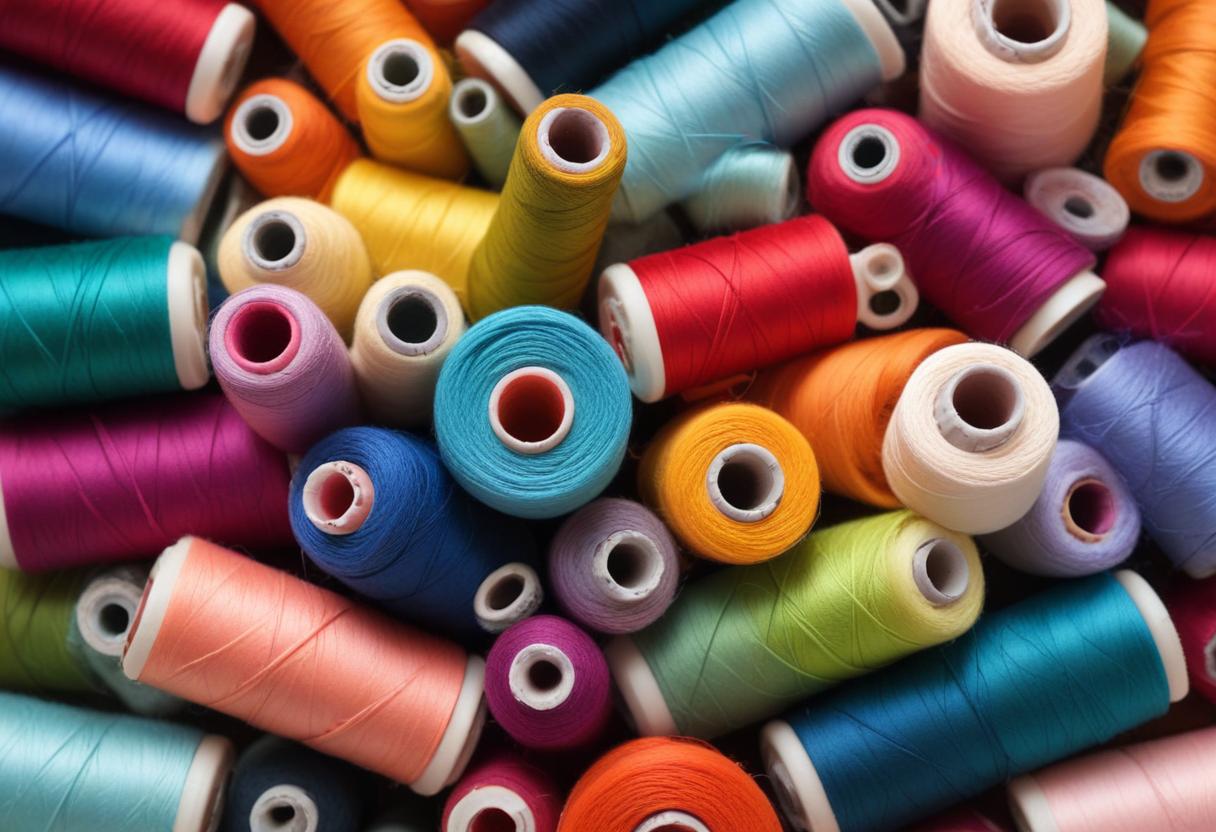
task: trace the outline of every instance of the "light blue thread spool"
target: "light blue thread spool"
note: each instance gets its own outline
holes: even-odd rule
[[[725,153],[706,171],[698,191],[684,201],[682,206],[688,219],[701,234],[741,231],[761,225],[777,223],[794,217],[802,202],[801,185],[793,155],[787,150],[763,143],[756,142],[737,146]]]

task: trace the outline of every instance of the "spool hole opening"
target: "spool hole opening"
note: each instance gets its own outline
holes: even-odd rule
[[[749,511],[760,508],[768,499],[775,485],[772,473],[767,466],[741,454],[724,463],[717,477],[718,486],[723,499],[734,508]]]
[[[405,51],[397,50],[386,55],[380,65],[382,77],[388,84],[399,87],[407,87],[417,80],[421,72],[421,68],[415,56]]]
[[[558,666],[548,659],[540,658],[530,664],[527,671],[529,684],[537,691],[544,693],[556,690],[563,682],[564,674]]]
[[[857,167],[862,170],[871,170],[878,167],[885,161],[887,153],[886,144],[879,138],[875,136],[864,136],[853,145],[851,156],[852,160]]]
[[[1088,219],[1093,217],[1095,212],[1093,205],[1086,198],[1079,196],[1071,196],[1066,199],[1063,207],[1066,212],[1080,219]]]
[[[289,804],[281,803],[272,807],[268,812],[271,828],[277,827],[282,828],[290,826],[295,819],[296,815],[296,811],[294,807]]]
[[[402,342],[410,344],[422,344],[430,340],[435,333],[438,323],[438,317],[434,308],[426,299],[417,295],[407,295],[395,301],[390,308],[387,315],[387,324],[390,332]]]
[[[942,599],[953,600],[962,596],[966,591],[969,577],[967,563],[961,551],[950,541],[941,539],[932,542],[925,551],[924,562],[924,575],[929,585]]]
[[[102,632],[111,637],[119,637],[125,635],[129,630],[131,616],[129,610],[121,604],[115,603],[107,603],[100,608],[98,615],[98,621]]]
[[[245,120],[245,131],[248,136],[255,141],[264,141],[270,138],[280,127],[280,117],[276,110],[268,106],[257,106],[250,110]]]
[[[1020,397],[1019,392],[1009,377],[1003,373],[980,368],[968,372],[958,383],[953,391],[952,404],[959,417],[970,426],[982,430],[993,430],[1004,426],[1014,417]]]
[[[654,553],[634,541],[620,541],[607,553],[606,566],[609,575],[615,583],[626,589],[636,589],[646,586],[651,582],[658,567]]]
[[[476,814],[468,826],[469,832],[516,832],[518,828],[513,818],[503,810],[495,807],[491,807],[482,810]]]
[[[1175,184],[1188,176],[1190,169],[1189,161],[1183,156],[1175,152],[1163,152],[1158,155],[1154,162],[1155,171],[1161,180]]]
[[[324,480],[319,491],[316,508],[317,512],[323,520],[330,521],[336,520],[346,514],[354,504],[355,498],[355,488],[348,478],[337,472],[331,472]]]
[[[606,150],[604,143],[606,130],[597,117],[583,110],[567,108],[555,116],[549,126],[548,143],[558,157],[571,164],[587,164],[599,158]]]
[[[251,303],[240,310],[230,323],[230,331],[235,330],[234,346],[238,357],[251,364],[264,364],[282,356],[289,348],[293,339],[293,322],[285,310],[277,305],[268,303]]]
[[[1067,497],[1066,508],[1068,515],[1079,528],[1093,535],[1103,535],[1109,532],[1115,524],[1117,511],[1114,496],[1110,489],[1103,483],[1090,480],[1076,485]]]
[[[518,575],[512,574],[504,577],[493,585],[488,594],[486,603],[493,611],[500,611],[508,609],[520,598],[525,588],[524,580]]]
[[[259,257],[268,262],[273,263],[286,259],[296,247],[297,240],[295,231],[289,223],[278,219],[270,219],[260,225],[253,236],[253,243],[255,250]]]
[[[888,316],[898,312],[902,304],[902,300],[899,294],[893,290],[886,290],[872,295],[869,300],[869,308],[875,314],[881,316]]]
[[[463,91],[458,102],[459,111],[465,118],[474,119],[484,114],[488,107],[489,100],[483,89],[473,86]]]
[[[566,410],[563,392],[551,379],[538,375],[519,375],[504,386],[498,403],[499,419],[506,433],[519,442],[530,443],[542,442],[556,435],[564,422]]]
[[[995,0],[991,10],[991,17],[993,25],[997,32],[1009,40],[1023,44],[1035,44],[1047,39],[1057,30],[1061,23],[1058,8],[1048,0]]]

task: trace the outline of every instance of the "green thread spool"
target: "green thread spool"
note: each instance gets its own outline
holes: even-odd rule
[[[836,683],[876,669],[909,654],[955,638],[973,626],[983,604],[983,578],[976,548],[970,537],[945,529],[906,510],[853,521],[814,533],[786,554],[765,563],[726,569],[687,586],[663,618],[644,631],[613,641],[606,651],[613,674],[640,733],[651,735],[687,735],[709,739],[763,719]]]
[[[465,78],[454,86],[450,102],[449,115],[478,171],[490,186],[496,189],[503,187],[522,125],[520,119],[490,84],[478,78]]]
[[[0,569],[0,688],[34,692],[83,693],[96,691],[100,688],[72,641],[76,603],[84,583],[83,575],[78,572],[30,574],[17,571]]]
[[[1108,87],[1114,86],[1127,76],[1133,65],[1138,61],[1147,40],[1147,30],[1142,22],[1130,16],[1112,2],[1107,0],[1106,6],[1108,21],[1108,46],[1104,70],[1104,84]]]
[[[209,378],[205,348],[207,309],[205,268],[198,250],[167,237],[132,237],[0,252],[0,399],[0,407],[52,406],[100,401],[150,393],[202,387]]]

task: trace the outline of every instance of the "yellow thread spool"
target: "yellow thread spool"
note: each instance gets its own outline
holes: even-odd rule
[[[560,95],[549,99],[529,115],[522,129],[496,216],[470,265],[467,306],[472,320],[508,307],[531,303],[572,309],[579,302],[589,280],[626,161],[625,133],[608,108],[590,98],[578,95]]]

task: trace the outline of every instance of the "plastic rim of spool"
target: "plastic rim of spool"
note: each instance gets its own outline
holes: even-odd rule
[[[956,372],[938,392],[934,407],[935,420],[943,438],[956,448],[971,453],[983,453],[1001,446],[1011,439],[1023,422],[1026,408],[1025,395],[1019,379],[1006,368],[990,363],[975,363]]]
[[[450,118],[455,124],[469,126],[476,125],[488,119],[493,111],[493,104],[498,95],[494,87],[483,79],[470,77],[461,80],[454,85],[449,110]],[[471,97],[481,95],[481,106],[471,113],[468,105]]]
[[[1147,625],[1159,653],[1168,683],[1170,702],[1178,702],[1189,693],[1189,680],[1185,658],[1181,641],[1166,606],[1156,592],[1142,576],[1130,570],[1119,570],[1114,573],[1114,577],[1133,600]]]
[[[970,581],[970,569],[965,555],[953,541],[945,538],[935,538],[922,543],[914,554],[912,564],[914,582],[924,598],[935,607],[947,606],[957,601],[966,594]]]
[[[268,375],[281,372],[288,368],[298,355],[303,341],[299,319],[293,312],[277,300],[237,299],[240,305],[227,321],[223,333],[224,351],[242,371],[256,375]],[[252,335],[254,340],[246,340]]]
[[[513,658],[508,670],[507,681],[513,697],[519,702],[535,711],[547,711],[559,707],[567,701],[576,683],[576,671],[568,655],[556,645],[538,642],[524,646]],[[538,681],[534,675],[539,672],[548,673],[556,671],[556,680],[550,685],[548,677]]]
[[[626,263],[618,263],[605,269],[600,278],[597,290],[597,302],[600,332],[614,349],[626,370],[631,388],[638,399],[647,403],[658,402],[666,393],[665,365],[655,320],[644,290],[634,270]]]
[[[526,801],[514,791],[502,785],[486,785],[474,788],[453,805],[447,817],[444,832],[476,832],[478,819],[489,813],[500,813],[514,824],[513,832],[538,832],[534,816]]]
[[[171,832],[214,832],[220,823],[224,798],[224,788],[228,775],[235,761],[235,749],[228,739],[214,735],[205,735],[197,749],[187,773]]]
[[[381,299],[376,311],[376,329],[383,343],[391,350],[400,355],[410,357],[426,356],[437,350],[447,338],[449,326],[447,312],[441,299],[425,286],[407,285],[398,287],[389,292]],[[423,339],[413,339],[414,332],[406,333],[396,331],[397,326],[394,322],[394,315],[406,307],[413,307],[433,318],[433,325]],[[431,322],[426,320],[423,327]]]
[[[185,105],[185,113],[188,119],[198,124],[208,124],[219,117],[241,78],[252,47],[256,26],[254,15],[249,10],[235,3],[227,3],[217,16],[199,54],[188,88]]]
[[[873,0],[844,0],[843,5],[849,10],[877,53],[879,59],[883,81],[892,81],[903,75],[906,68],[906,56],[892,27]]]
[[[122,667],[125,675],[135,681],[139,680],[163,623],[173,591],[189,553],[194,537],[186,536],[165,549],[153,564],[136,612],[129,629],[122,657]]]
[[[850,257],[858,298],[857,316],[860,323],[874,330],[889,330],[903,325],[914,315],[919,303],[919,293],[909,275],[903,257],[897,248],[891,244],[881,243],[868,246]],[[897,304],[888,312],[877,311],[873,306],[880,297],[893,297]]]
[[[837,158],[840,169],[850,180],[862,185],[875,185],[885,180],[897,170],[901,157],[901,146],[896,136],[889,129],[877,124],[867,123],[855,126],[845,134],[838,147]]]
[[[760,734],[761,755],[784,815],[794,829],[800,832],[840,832],[840,827],[821,779],[813,763],[792,727],[784,720],[774,720],[765,725]]]
[[[713,832],[700,819],[686,812],[675,810],[667,810],[649,816],[634,828],[633,832]]]
[[[611,148],[611,137],[607,127],[599,117],[589,110],[576,107],[557,107],[546,113],[537,127],[537,139],[541,155],[551,166],[567,174],[586,174],[595,171],[606,159]]]
[[[528,366],[513,371],[500,378],[491,392],[488,405],[488,416],[492,430],[501,442],[513,452],[528,455],[545,453],[558,446],[570,432],[574,420],[575,402],[572,392],[564,379],[557,373],[547,368],[536,366]],[[517,411],[517,406],[528,402],[555,405],[547,408],[547,412],[535,414],[545,419],[541,427],[552,430],[546,435],[535,439],[521,438],[512,431],[522,426],[515,424],[512,414],[516,412],[528,417],[527,408]],[[560,418],[556,419],[546,418],[556,414],[556,406],[561,408]],[[540,396],[550,401],[540,401]]]
[[[621,636],[610,641],[604,649],[604,654],[619,692],[624,702],[626,714],[641,736],[677,736],[681,733],[665,700],[652,670],[633,639],[627,636]]]
[[[1173,203],[1185,202],[1192,197],[1203,187],[1206,176],[1203,164],[1193,155],[1187,151],[1171,149],[1159,149],[1146,154],[1141,160],[1138,169],[1138,181],[1145,194],[1158,202]]]
[[[483,629],[491,633],[498,633],[534,614],[539,608],[543,600],[543,589],[539,576],[532,567],[524,563],[514,562],[502,566],[495,570],[483,580],[474,596],[474,614]]]
[[[659,547],[651,537],[638,530],[619,530],[608,536],[596,546],[592,560],[591,569],[596,585],[604,594],[621,603],[635,604],[651,596],[658,588],[663,578],[666,566]],[[618,563],[614,569],[613,560]]]
[[[784,494],[785,478],[783,469],[778,459],[766,448],[754,443],[735,443],[720,451],[711,461],[706,473],[706,485],[710,501],[719,512],[730,519],[743,523],[753,523],[761,521],[777,510]],[[744,500],[751,505],[738,505],[724,494],[722,479],[728,469],[738,469],[748,482],[754,493]]]
[[[990,53],[1002,61],[1013,63],[1038,63],[1049,59],[1062,49],[1067,39],[1071,26],[1071,8],[1068,0],[972,0],[972,21],[981,42]],[[1035,21],[1044,32],[1042,37],[1024,41],[1002,32],[997,17],[1001,8],[1008,5],[1016,6],[1023,20],[1038,15]]]
[[[175,369],[180,386],[186,390],[198,389],[208,382],[210,374],[207,358],[206,336],[208,313],[205,264],[199,251],[192,246],[182,242],[173,242],[169,250],[166,272],[169,327]]]
[[[420,42],[406,38],[399,38],[382,43],[367,61],[366,76],[371,90],[382,100],[393,103],[406,103],[416,100],[429,89],[434,77],[434,63],[430,51]]]
[[[1122,236],[1130,220],[1130,209],[1121,194],[1105,180],[1077,168],[1057,167],[1036,172],[1029,177],[1024,185],[1023,194],[1027,202],[1084,245],[1096,251],[1109,248]]]
[[[249,820],[249,832],[317,832],[320,827],[320,811],[312,797],[304,790],[292,784],[278,784],[267,789],[258,797],[250,811]],[[280,819],[280,813],[291,812],[286,818]]]
[[[485,661],[480,656],[470,655],[461,689],[446,730],[435,753],[423,773],[414,781],[408,784],[413,791],[424,796],[431,796],[454,783],[463,773],[478,744],[486,719],[486,707],[484,695]]]
[[[1115,496],[1110,488],[1103,482],[1093,477],[1084,477],[1071,484],[1065,496],[1061,512],[1066,531],[1075,538],[1085,543],[1091,544],[1101,542],[1114,527],[1117,521],[1117,512]],[[1098,528],[1094,529],[1087,528],[1078,521],[1074,507],[1074,499],[1084,494],[1096,494],[1101,503],[1100,507]]]
[[[1008,801],[1011,815],[1019,832],[1060,832],[1049,803],[1036,778],[1032,775],[1026,775],[1015,778],[1008,785]]]
[[[301,495],[303,509],[308,520],[319,530],[326,534],[341,536],[348,535],[360,529],[372,510],[375,498],[374,484],[370,476],[361,466],[342,460],[337,460],[321,464],[311,471],[305,481]]]
[[[143,585],[137,581],[135,569],[128,573],[104,574],[93,579],[87,585],[77,601],[75,611],[76,624],[85,643],[89,648],[102,655],[117,657],[121,656],[127,635],[134,620],[143,592]]]
[[[296,266],[302,259],[308,244],[306,231],[302,222],[294,213],[282,210],[270,210],[259,214],[246,228],[242,237],[242,250],[245,258],[257,268],[267,271],[282,271]]]
[[[237,148],[247,155],[260,156],[271,154],[280,148],[291,134],[294,127],[294,116],[289,106],[279,96],[263,93],[252,96],[241,103],[234,114],[229,138]],[[259,121],[274,118],[274,124],[267,130]]]
[[[459,61],[470,75],[480,77],[492,83],[504,93],[517,111],[527,114],[540,105],[546,97],[524,69],[508,52],[495,41],[480,31],[469,29],[461,33],[457,38],[454,45]]]

